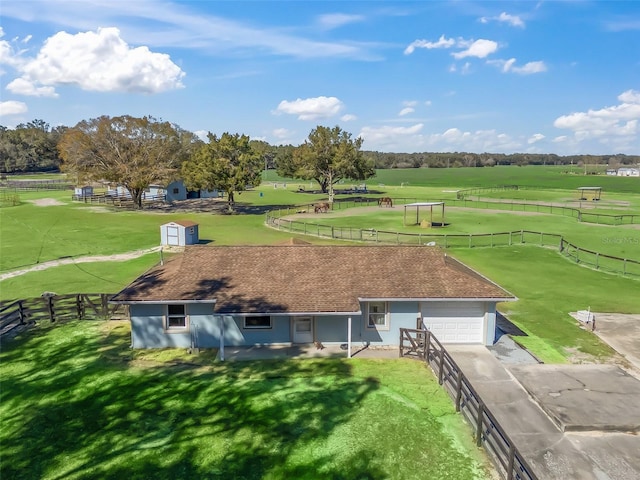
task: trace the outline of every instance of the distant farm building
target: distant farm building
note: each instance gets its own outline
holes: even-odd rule
[[[175,222],[171,222],[161,225],[161,246],[182,246],[198,244],[199,240],[198,224],[191,221],[179,221]]]
[[[218,198],[223,195],[217,190],[188,190],[181,180],[170,182],[167,186],[159,185],[151,185],[142,193],[142,200],[157,200],[171,202],[189,199],[202,198]],[[118,186],[108,189],[108,195],[127,198],[131,198],[131,195],[127,188],[119,184]]]
[[[620,167],[617,172],[617,176],[636,177],[640,177],[640,168],[632,167]]]

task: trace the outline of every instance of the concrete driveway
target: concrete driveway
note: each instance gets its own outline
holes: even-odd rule
[[[640,413],[640,381],[615,366],[601,365],[504,365],[484,346],[447,345],[447,349],[526,460],[540,479],[621,480],[636,480],[640,478]]]
[[[594,313],[596,321],[596,327],[594,333],[618,352],[622,355],[640,372],[640,314],[628,314]]]

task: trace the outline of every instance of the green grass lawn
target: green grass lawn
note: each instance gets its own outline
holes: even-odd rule
[[[0,477],[10,479],[147,479],[205,478],[236,479],[326,478],[347,479],[491,479],[483,453],[474,446],[470,429],[455,412],[451,401],[423,363],[410,360],[308,360],[214,363],[212,354],[189,356],[182,351],[140,352],[129,350],[129,331],[126,322],[75,322],[59,325],[45,324],[3,345],[0,355],[0,374],[2,378]]]
[[[549,189],[563,189],[573,191],[578,187],[587,186],[601,186],[604,192],[636,192],[640,191],[639,183],[637,178],[600,175],[583,175],[576,169],[574,174],[568,174],[569,166],[498,166],[491,168],[429,168],[407,169],[385,169],[376,171],[376,176],[364,182],[357,182],[345,181],[346,184],[366,183],[370,188],[377,188],[381,185],[386,186],[435,186],[459,189],[484,186],[507,185],[515,185]],[[296,183],[300,181],[278,177],[275,171],[268,171],[265,180],[270,181],[286,181],[290,183]]]
[[[445,207],[445,220],[449,225],[444,228],[423,228],[419,225],[404,225],[404,207],[400,205],[393,208],[355,209],[339,210],[331,213],[299,219],[304,222],[340,227],[350,227],[362,229],[372,229],[412,234],[437,235],[482,234],[526,230],[562,235],[566,240],[583,248],[619,257],[640,260],[640,230],[637,225],[612,226],[581,222],[573,218],[560,215],[540,214],[533,212],[524,212],[501,211],[479,208]],[[410,222],[415,220],[415,209],[406,213]],[[440,222],[440,211],[434,208],[434,219]],[[420,218],[427,218],[428,212],[420,212]]]

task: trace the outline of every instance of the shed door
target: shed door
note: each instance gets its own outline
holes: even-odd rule
[[[167,226],[167,245],[172,246],[178,246],[179,244],[179,228],[174,226]]]
[[[485,308],[482,302],[424,302],[421,307],[424,326],[429,329],[441,343],[460,343],[483,344],[484,340]]]
[[[293,343],[313,343],[313,332],[312,317],[294,317],[293,322]]]

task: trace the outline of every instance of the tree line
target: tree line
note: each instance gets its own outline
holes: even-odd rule
[[[488,167],[499,165],[606,165],[613,167],[640,162],[640,156],[622,155],[599,156],[591,155],[560,156],[552,154],[502,154],[454,152],[444,153],[388,153],[362,150],[363,139],[336,127],[316,126],[302,144],[273,146],[264,141],[252,140],[246,135],[225,133],[220,136],[209,133],[206,142],[175,124],[150,117],[137,118],[126,115],[117,117],[104,116],[82,121],[73,127],[51,127],[44,120],[35,120],[12,129],[0,126],[0,174],[52,171],[63,171],[73,175],[77,182],[107,182],[124,186],[139,207],[143,193],[150,185],[165,185],[173,180],[182,179],[189,190],[215,189],[225,192],[231,208],[235,193],[260,183],[262,171],[270,169],[287,178],[316,181],[321,191],[333,198],[333,185],[342,180],[365,180],[374,176],[376,169],[395,168],[425,168]]]

